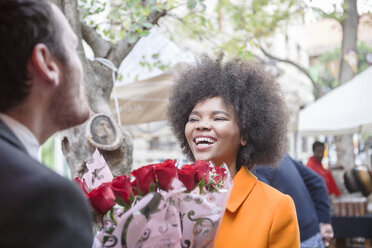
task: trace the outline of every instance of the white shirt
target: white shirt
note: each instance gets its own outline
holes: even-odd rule
[[[38,157],[40,145],[34,134],[25,126],[16,120],[7,115],[0,113],[0,118],[9,128],[21,142],[23,144],[27,151],[30,156],[39,161]]]

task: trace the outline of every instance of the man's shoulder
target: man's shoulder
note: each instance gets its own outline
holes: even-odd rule
[[[59,175],[38,161],[34,159],[25,152],[18,148],[1,139],[0,140],[0,187],[6,187],[8,191],[17,191],[23,189],[21,188],[27,189],[24,193],[33,191],[30,189],[41,189],[45,187],[51,190],[63,190],[69,192],[76,191],[76,188],[71,181]]]
[[[270,185],[272,185],[273,178],[276,173],[277,169],[278,168],[274,168],[267,166],[256,166],[252,171],[252,172],[259,180],[264,182]]]
[[[69,180],[59,175],[31,157],[25,152],[0,139],[0,188],[5,189],[0,191],[0,199],[4,199],[5,204],[0,204],[0,231],[5,237],[0,242],[0,247],[7,246],[8,243],[18,247],[91,247],[92,233],[91,218],[88,203],[79,189]],[[22,239],[16,239],[20,236],[25,237]],[[47,236],[54,237],[52,241]],[[21,223],[23,228],[19,228]]]
[[[12,165],[14,168],[15,169],[24,167],[27,168],[27,164],[35,165],[40,163],[29,156],[26,151],[21,149],[2,137],[0,137],[0,161],[2,165],[1,170],[5,170],[5,168],[12,170]],[[18,164],[18,166],[13,166],[13,165]]]
[[[268,201],[266,202],[271,205],[271,204],[275,205],[279,203],[281,201],[287,201],[288,199],[288,197],[292,200],[290,196],[267,184],[263,182],[259,181],[258,181],[255,187],[255,190],[259,196],[259,197],[264,198]]]
[[[15,208],[22,205],[31,203],[39,205],[42,202],[46,202],[42,199],[48,199],[48,201],[63,201],[62,206],[70,203],[71,207],[82,206],[88,208],[82,193],[74,183],[50,169],[24,152],[4,142],[0,139],[0,187],[7,190],[0,190],[0,199],[7,199],[7,205],[5,207],[10,211],[12,211],[12,206]],[[52,205],[54,206],[58,208],[58,205]]]
[[[26,152],[15,146],[0,138],[0,162],[2,166],[0,168],[1,173],[0,174],[0,178],[3,177],[10,180],[13,177],[25,176],[29,177],[35,175],[41,175],[50,173],[46,167],[38,161],[34,159],[30,156]]]

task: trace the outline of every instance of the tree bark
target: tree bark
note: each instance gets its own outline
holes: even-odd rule
[[[357,5],[356,0],[345,0],[345,4],[344,11],[345,17],[341,22],[343,29],[342,43],[340,61],[339,75],[338,76],[340,85],[346,82],[352,78],[355,74],[351,68],[345,60],[344,57],[350,50],[357,51],[357,31],[359,19],[359,16],[357,12]],[[348,134],[350,135],[335,136],[335,140],[337,157],[337,165],[342,166],[347,170],[353,168],[354,164],[355,156],[353,150],[353,143],[352,134]]]
[[[109,105],[109,100],[113,84],[110,70],[97,62],[88,61],[83,50],[82,43],[79,44],[79,53],[84,69],[84,87],[86,95],[91,111],[91,116],[96,113],[103,113],[111,117],[113,116]],[[62,150],[65,156],[71,172],[72,178],[81,174],[85,169],[85,164],[89,161],[96,147],[89,143],[87,137],[87,121],[83,124],[61,132],[62,140]],[[122,141],[120,147],[114,151],[107,151],[99,150],[103,155],[114,175],[118,175],[127,173],[131,170],[132,162],[132,152],[133,146],[131,137],[126,131],[119,127],[121,131]],[[83,40],[82,24],[79,14],[77,0],[50,0],[62,10],[79,39]],[[97,33],[96,39],[102,42],[101,47],[94,47],[95,51],[100,51],[99,55],[101,55],[109,50],[113,46],[109,42],[105,42]]]
[[[113,86],[111,70],[96,61],[91,62],[85,59],[85,74],[84,72],[85,90],[89,105],[91,109],[91,117],[97,113],[105,114],[113,118],[113,115],[109,105],[109,100],[111,92]],[[73,177],[80,175],[85,171],[85,165],[91,158],[91,156],[97,147],[88,142],[89,127],[87,125],[87,121],[81,125],[62,132],[62,149],[70,168],[71,173]],[[121,131],[121,144],[118,149],[110,151],[98,149],[105,159],[114,175],[116,176],[129,173],[132,166],[132,157],[133,145],[131,136],[123,128],[119,127]]]
[[[84,23],[82,23],[82,34],[84,38],[85,41],[89,44],[93,51],[95,51],[95,57],[106,57],[108,53],[112,47],[111,43],[105,40],[91,27]]]
[[[118,68],[123,59],[128,55],[140,38],[139,35],[135,42],[130,43],[127,37],[115,44],[104,39],[92,28],[81,21],[78,8],[77,0],[50,0],[60,8],[67,18],[80,41],[84,39],[94,51],[95,56],[108,59]],[[79,53],[84,69],[84,86],[86,95],[91,111],[91,117],[96,113],[104,114],[113,119],[113,114],[110,108],[109,102],[113,85],[112,70],[96,61],[90,61],[86,58],[81,42],[79,48]],[[86,168],[85,164],[91,159],[91,156],[96,148],[92,143],[88,141],[88,135],[89,131],[87,125],[89,120],[83,124],[61,132],[62,136],[62,149],[73,177],[83,173]],[[99,149],[100,153],[103,155],[111,170],[115,176],[129,173],[132,166],[132,159],[133,145],[131,135],[121,127],[119,127],[121,139],[120,146],[114,150],[109,150]],[[149,23],[156,24],[160,18],[166,14],[165,10],[160,12],[153,9],[147,19]]]
[[[344,57],[349,51],[357,51],[357,32],[359,17],[357,10],[357,5],[356,0],[346,0],[344,12],[345,17],[341,22],[343,30],[342,41],[340,60],[339,67],[339,73],[338,77],[340,85],[346,82],[352,78],[355,74],[351,69],[351,68],[345,60]]]
[[[297,63],[293,61],[292,60],[279,58],[273,55],[268,52],[261,46],[260,45],[260,49],[264,54],[264,55],[279,62],[281,62],[289,64],[295,67],[307,77],[311,82],[315,90],[315,99],[319,98],[321,95],[321,91],[319,85],[320,84],[317,84],[308,72],[307,69],[306,69]]]

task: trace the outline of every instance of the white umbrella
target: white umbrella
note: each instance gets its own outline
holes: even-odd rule
[[[370,67],[363,72],[359,74],[346,83],[336,88],[326,95],[320,98],[315,102],[299,112],[299,132],[303,135],[335,135],[350,134],[362,131],[372,131],[372,67]]]

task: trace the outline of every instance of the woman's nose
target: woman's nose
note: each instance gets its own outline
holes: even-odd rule
[[[196,126],[197,130],[207,130],[211,129],[211,125],[210,121],[206,120],[201,120],[200,122],[199,120],[197,127]]]

